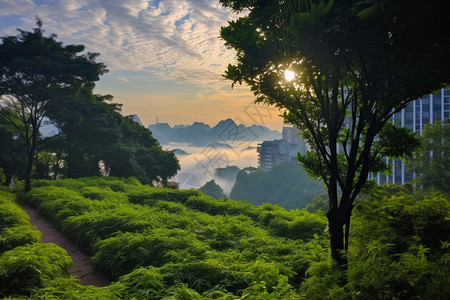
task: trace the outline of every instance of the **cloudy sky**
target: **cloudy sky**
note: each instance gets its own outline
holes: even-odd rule
[[[230,89],[231,82],[224,80],[222,76],[228,63],[232,62],[235,54],[232,50],[227,50],[219,36],[220,27],[226,25],[228,21],[237,17],[215,0],[76,0],[0,0],[0,35],[17,35],[17,27],[30,32],[35,26],[34,16],[38,15],[43,21],[46,34],[55,33],[64,44],[84,44],[87,51],[100,53],[99,61],[104,62],[110,71],[98,83],[95,92],[101,94],[113,94],[116,102],[124,104],[123,115],[138,114],[145,126],[155,122],[157,116],[160,122],[172,124],[185,124],[201,121],[213,125],[222,119],[233,118],[237,123],[265,125],[273,129],[281,129],[282,123],[277,111],[266,107],[255,107],[252,103],[254,98],[247,87]]]

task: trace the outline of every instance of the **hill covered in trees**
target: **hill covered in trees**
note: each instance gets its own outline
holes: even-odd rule
[[[312,202],[315,196],[326,192],[323,183],[310,178],[299,163],[291,162],[275,166],[270,171],[264,171],[260,169],[250,167],[242,169],[237,173],[236,180],[230,195],[230,198],[238,200],[245,199],[256,205],[264,203],[278,204],[282,207],[289,209],[304,208],[308,204]]]

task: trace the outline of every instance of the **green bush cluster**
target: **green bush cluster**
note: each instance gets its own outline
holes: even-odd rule
[[[42,233],[29,223],[29,216],[15,202],[15,195],[2,188],[0,195],[0,298],[17,299],[119,299],[120,291],[114,286],[99,288],[91,286],[81,286],[77,278],[68,276],[68,272],[72,264],[72,260],[65,250],[51,243],[43,244],[39,243]],[[49,188],[49,183],[41,183]]]
[[[322,219],[318,233],[314,235],[308,223],[310,216],[306,211],[287,211],[280,207],[267,204],[260,207],[247,203],[226,199],[217,200],[196,190],[185,190],[159,189],[134,182],[119,184],[116,179],[83,178],[71,184],[74,180],[57,180],[53,186],[49,181],[41,180],[33,182],[34,188],[28,194],[19,193],[22,200],[36,207],[49,220],[84,251],[92,255],[92,264],[95,270],[105,272],[115,283],[108,289],[123,298],[150,299],[189,297],[212,298],[250,298],[265,294],[280,297],[284,295],[293,295],[304,279],[304,275],[311,261],[315,259],[311,249],[327,253],[325,246],[318,250],[307,245],[315,243],[326,244],[323,225],[325,218],[319,215],[314,216]],[[286,228],[308,232],[301,239],[287,239]],[[274,214],[271,218],[265,217],[268,210]],[[117,188],[111,188],[112,181]],[[282,222],[295,222],[287,225]]]
[[[44,244],[39,243],[30,245],[20,246],[5,252],[0,256],[0,292],[4,294],[21,293],[30,293],[34,288],[42,286],[44,280],[51,279],[65,275],[67,276],[72,263],[71,257],[67,255],[67,252],[54,244],[48,243]]]
[[[82,299],[99,298],[118,299],[426,299],[432,297],[443,300],[450,292],[449,265],[450,206],[449,195],[412,193],[411,189],[397,186],[388,186],[361,200],[355,208],[351,223],[348,273],[343,285],[343,274],[334,268],[330,258],[326,229],[327,221],[322,212],[310,213],[305,209],[288,211],[278,206],[267,204],[256,206],[243,202],[209,197],[195,190],[181,191],[156,188],[142,185],[130,179],[122,184],[115,179],[83,178],[71,185],[63,180],[56,181],[53,186],[47,182],[36,181],[34,189],[26,194],[20,194],[22,199],[35,206],[83,250],[92,255],[93,269],[105,272],[115,282],[105,288],[84,287],[64,277],[57,277],[44,283],[32,292],[32,297],[38,299],[70,298],[70,290]]]
[[[12,249],[18,246],[40,242],[41,237],[41,232],[29,224],[29,217],[15,202],[14,195],[4,190],[0,190],[0,255],[4,252]]]
[[[332,268],[331,262],[327,260],[311,264],[307,278],[302,286],[302,290],[308,299],[447,299],[450,293],[450,198],[448,194],[413,192],[407,185],[403,186],[388,184],[374,191],[370,196],[358,203],[354,209],[350,234],[349,260],[346,285],[338,286],[340,274]]]

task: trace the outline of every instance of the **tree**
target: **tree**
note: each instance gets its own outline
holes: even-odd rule
[[[201,187],[200,186],[200,191],[216,199],[225,198],[226,196],[224,193],[222,188],[213,180],[215,179],[211,179],[211,180],[207,182]]]
[[[426,189],[431,188],[435,188],[444,192],[450,192],[450,123],[448,119],[445,123],[438,121],[433,124],[426,124],[422,133],[424,150],[417,155],[416,158],[409,163],[409,167],[413,169],[418,177],[418,183]]]
[[[11,121],[18,122],[17,126],[21,123],[19,117],[13,118],[13,112],[9,113],[10,118],[6,119],[3,114],[0,114],[0,167],[4,169],[5,180],[4,184],[8,186],[13,178],[21,180],[25,178],[25,173],[26,157],[24,151],[25,145],[24,141],[19,138],[19,133],[15,125],[11,124]]]
[[[101,176],[99,165],[103,166],[104,175],[123,177],[133,176],[139,179],[142,183],[151,184],[158,182],[166,183],[168,179],[176,174],[180,167],[177,159],[173,152],[162,150],[161,146],[148,129],[135,122],[129,117],[125,117],[120,114],[121,105],[111,102],[113,97],[109,95],[94,95],[90,89],[80,89],[76,94],[57,102],[51,102],[47,107],[47,115],[60,131],[59,135],[63,141],[65,162],[67,170],[67,177],[74,178],[86,176]]]
[[[236,63],[228,66],[225,77],[235,83],[249,85],[256,97],[256,101],[273,105],[284,110],[285,121],[298,127],[303,133],[303,137],[310,147],[310,152],[298,157],[310,174],[322,178],[328,188],[329,202],[328,219],[332,257],[340,269],[346,269],[345,251],[348,247],[350,219],[355,200],[366,185],[368,173],[386,168],[381,161],[382,156],[399,157],[409,155],[418,145],[417,139],[405,129],[386,125],[393,114],[404,108],[409,102],[450,82],[450,40],[447,30],[447,17],[445,13],[449,7],[448,1],[405,1],[399,0],[381,1],[365,0],[359,1],[279,0],[221,0],[222,4],[239,13],[248,8],[248,14],[222,28],[221,35],[228,47],[237,51]]]
[[[27,166],[25,180],[25,189],[30,191],[30,179],[37,146],[39,129],[46,112],[46,106],[51,101],[56,101],[74,93],[81,88],[94,88],[94,82],[99,80],[99,76],[107,71],[105,65],[95,61],[99,54],[91,53],[81,54],[84,50],[84,45],[71,45],[65,46],[56,40],[56,35],[44,36],[44,30],[42,30],[42,21],[36,16],[37,26],[33,32],[27,32],[19,29],[19,36],[5,36],[1,38],[0,51],[0,95],[2,102],[0,112],[15,125],[20,133],[20,138],[24,140],[26,145]],[[18,124],[13,120],[18,115],[22,124]]]

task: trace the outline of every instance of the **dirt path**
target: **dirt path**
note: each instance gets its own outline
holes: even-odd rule
[[[97,273],[93,274],[92,269],[89,263],[90,262],[90,258],[84,254],[52,225],[42,218],[36,210],[26,206],[22,206],[22,209],[24,209],[30,217],[30,223],[38,228],[42,233],[41,243],[53,243],[66,250],[68,254],[72,257],[73,265],[69,272],[71,276],[76,276],[83,285],[92,285],[100,287],[103,286],[107,286],[109,283],[108,279],[102,274]]]

